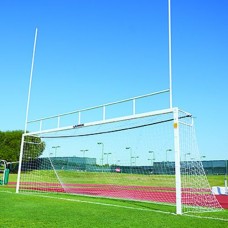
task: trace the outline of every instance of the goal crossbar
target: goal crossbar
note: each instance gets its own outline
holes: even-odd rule
[[[41,130],[32,132],[28,132],[23,135],[25,136],[49,133],[59,131],[65,131],[78,128],[85,127],[89,127],[99,125],[112,123],[130,120],[142,118],[159,115],[164,114],[172,113],[176,108],[172,108],[170,109],[166,109],[155,111],[138,114],[130,115],[121,117],[113,118],[102,120],[85,123],[76,124],[64,127],[58,127],[50,129],[45,130]],[[189,116],[192,114],[186,112],[186,115]],[[39,121],[41,120],[36,120]]]

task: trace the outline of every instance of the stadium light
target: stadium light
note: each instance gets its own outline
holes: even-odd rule
[[[55,156],[56,158],[57,149],[61,147],[59,146],[52,146],[53,149],[55,149]]]
[[[130,150],[130,171],[132,174],[132,148],[131,147],[127,147],[124,149],[129,150]]]
[[[83,158],[85,158],[85,152],[88,152],[88,149],[83,149],[85,150],[80,150],[83,154]]]
[[[153,161],[155,160],[154,151],[148,151],[149,154],[152,154],[152,158],[150,159],[151,158],[147,159],[151,161],[151,166],[153,166]]]
[[[107,155],[107,166],[109,164],[108,161],[109,154],[110,155],[113,153],[104,153],[104,155]]]
[[[168,152],[170,152],[173,150],[171,149],[167,149],[166,152],[166,162],[168,162],[168,154],[167,156]]]
[[[124,149],[129,150],[130,150],[130,168],[132,165],[132,148],[131,147],[127,147]]]
[[[104,144],[101,142],[97,142],[97,144],[102,146],[102,154],[101,159],[102,171],[103,173],[103,168],[104,154]]]
[[[185,153],[185,161],[187,161],[187,155],[191,155],[191,153]]]
[[[204,154],[202,157],[201,155],[201,160],[205,159],[206,157]]]
[[[134,156],[130,158],[133,158],[135,160],[134,163],[136,167],[136,159],[140,157],[138,156]]]

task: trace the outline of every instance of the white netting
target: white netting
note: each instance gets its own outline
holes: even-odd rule
[[[175,158],[173,116],[173,112],[169,113],[163,114],[148,117],[86,127],[82,125],[67,131],[58,131],[51,133],[40,134],[35,136],[25,136],[23,148],[23,157],[21,167],[20,191],[64,192],[69,193],[114,198],[120,198],[132,200],[148,201],[176,206]],[[181,167],[182,197],[182,207],[184,212],[193,211],[212,210],[222,208],[212,193],[203,169],[198,150],[191,116],[185,113],[180,112],[179,121]]]
[[[180,138],[181,165],[181,172],[182,194],[182,206],[184,211],[187,212],[192,211],[196,212],[207,211],[211,211],[217,209],[221,209],[220,204],[212,193],[211,188],[208,181],[201,161],[201,157],[199,152],[195,129],[192,118],[180,118],[186,114],[181,112],[180,112],[179,114],[180,122],[179,120]]]

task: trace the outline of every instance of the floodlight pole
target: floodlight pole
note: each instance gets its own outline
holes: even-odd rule
[[[170,108],[174,107],[173,106],[172,95],[173,92],[172,89],[172,45],[171,28],[171,0],[168,0],[168,42],[169,52],[168,50],[169,54],[169,88],[170,92],[169,90],[170,96]]]
[[[111,153],[105,153],[103,154],[107,156],[107,165],[109,165],[108,159],[109,155],[113,154]]]
[[[154,151],[148,151],[148,153],[153,155],[151,159],[147,159],[151,161],[151,166],[153,166],[153,161],[155,160]]]
[[[101,159],[102,171],[103,173],[103,168],[104,154],[104,144],[102,142],[98,142],[97,144],[102,146],[102,155]]]
[[[166,163],[168,163],[168,152],[171,152],[173,150],[171,149],[167,149],[166,152]]]
[[[56,156],[58,147],[59,148],[61,147],[58,145],[56,146],[52,146],[52,147],[55,151],[55,158]]]
[[[83,150],[79,150],[83,153],[83,158],[85,158],[85,152],[88,152],[88,149],[81,149]]]
[[[128,150],[129,148],[130,152],[130,171],[132,174],[132,148],[131,147],[127,147],[124,149]]]
[[[28,96],[27,105],[26,114],[25,127],[24,132],[25,134],[27,130],[28,116],[29,112],[30,100],[31,89],[32,83],[33,71],[34,65],[35,53],[36,49],[36,45],[38,30],[36,27],[35,34],[34,43],[33,50],[32,61],[30,73],[30,80],[29,87]]]

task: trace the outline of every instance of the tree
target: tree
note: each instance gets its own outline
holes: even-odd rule
[[[39,157],[43,152],[45,148],[45,142],[42,141],[40,137],[28,136],[26,136],[25,138],[25,142],[24,146],[27,148],[24,151],[24,157],[25,157],[30,160],[31,159],[35,159]],[[25,145],[26,143],[26,147]]]
[[[19,161],[20,152],[21,140],[23,132],[22,130],[16,130],[14,131],[8,131],[4,132],[0,131],[0,159],[10,161]],[[39,143],[40,146],[35,150],[33,150],[33,152],[32,157],[35,158],[39,157],[43,152],[45,148],[45,143],[40,140],[42,139],[37,137],[36,139],[36,143]]]

